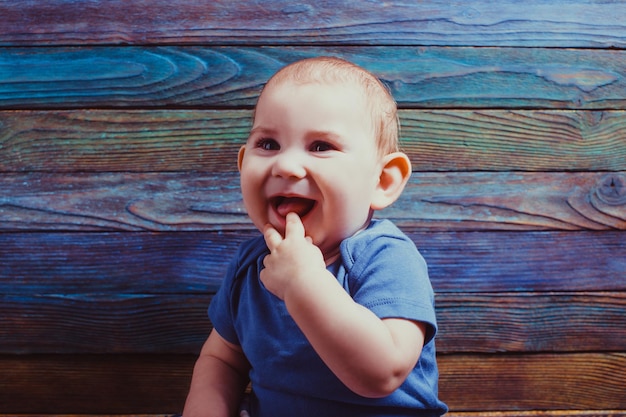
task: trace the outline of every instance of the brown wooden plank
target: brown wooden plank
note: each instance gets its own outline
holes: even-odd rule
[[[338,55],[365,67],[383,79],[402,108],[541,108],[623,110],[626,106],[626,69],[620,64],[626,60],[626,50],[614,50],[507,48],[443,47],[416,48],[403,46],[383,47],[154,47],[96,47],[0,48],[0,64],[10,69],[0,81],[0,109],[134,108],[159,108],[163,107],[214,108],[253,107],[262,86],[275,71],[286,64],[302,58],[320,55]]]
[[[84,414],[55,414],[48,413],[44,414],[21,414],[18,416],[7,414],[0,414],[0,417],[172,417],[176,414],[161,414],[163,413],[157,414],[152,413],[148,414]]]
[[[0,233],[0,295],[121,293],[126,294],[158,294],[177,293],[206,294],[216,289],[239,243],[252,236],[258,236],[258,232],[217,232],[210,233]],[[416,243],[429,265],[429,274],[437,293],[592,291],[626,291],[626,246],[623,232],[439,232],[418,232],[407,228],[407,233]]]
[[[445,417],[622,417],[626,414],[626,410],[543,410],[539,411],[500,411],[478,412],[449,412]],[[172,417],[172,414],[124,414],[124,416],[107,414],[91,414],[87,415],[81,414],[48,414],[40,415],[20,414],[19,417]],[[13,415],[0,414],[0,417],[17,417]]]
[[[69,414],[135,414],[156,413],[165,414],[180,413],[183,408],[196,355],[34,355],[20,356],[0,356],[0,362],[3,373],[0,383],[0,413],[44,415],[48,413]]]
[[[112,414],[55,414],[47,413],[45,414],[21,414],[18,416],[7,414],[0,414],[0,417],[173,417],[173,414],[152,414]]]
[[[580,354],[495,355],[443,355],[438,358],[440,374],[439,386],[440,396],[453,410],[462,411],[507,410],[601,410],[622,409],[626,403],[626,392],[623,388],[626,377],[626,353],[588,353]]]
[[[622,417],[626,414],[626,410],[543,410],[539,411],[505,411],[473,412],[449,412],[445,417]],[[101,414],[91,414],[87,415],[83,414],[46,414],[42,415],[20,414],[19,417],[122,417],[121,415]],[[171,414],[124,414],[123,417],[171,417]],[[0,417],[17,417],[13,415],[0,414]]]
[[[59,0],[49,0],[45,2],[27,1],[5,1],[0,5],[2,45],[53,44],[172,43],[281,44],[345,44],[489,45],[596,47],[617,47],[626,45],[625,28],[626,15],[619,2],[571,1],[564,8],[562,3],[528,0],[522,8],[515,0],[492,2],[481,0],[467,5],[440,1],[390,3],[371,1],[356,7],[352,2],[338,1],[292,3],[286,0],[259,3],[254,1],[220,2],[205,0],[190,2],[179,0],[152,0],[76,3]]]
[[[477,412],[449,412],[445,417],[622,417],[626,414],[626,410],[595,410],[544,410],[522,411],[491,411],[487,412],[483,411]]]
[[[236,170],[236,153],[247,137],[252,115],[250,110],[120,110],[0,111],[0,171],[9,172],[44,171],[65,172],[85,172],[114,171],[124,172],[191,171],[232,172]],[[402,148],[408,154],[416,171],[626,171],[626,116],[624,111],[494,110],[443,110],[402,110],[400,114],[402,127]]]
[[[108,414],[42,414],[20,414],[19,417],[172,417],[172,414]],[[9,414],[0,414],[0,417],[17,417]]]
[[[238,173],[211,174],[190,172],[186,173],[46,173],[4,174],[0,179],[0,230],[58,230],[195,231],[252,228],[241,202]],[[461,172],[457,173],[414,173],[404,193],[396,203],[379,214],[392,219],[401,226],[432,230],[626,230],[626,172],[600,173],[570,173]]]
[[[0,354],[89,353],[154,353],[197,354],[211,327],[206,311],[211,297],[207,294],[112,294],[28,295],[0,295]],[[624,292],[602,293],[543,293],[437,294],[436,307],[440,330],[437,339],[438,353],[543,352],[626,351],[626,296]]]
[[[5,372],[0,380],[0,402],[3,413],[48,413],[52,410],[62,414],[178,413],[184,402],[195,356],[125,355],[55,355],[51,356],[0,356],[0,365]],[[544,410],[568,411],[597,410],[619,410],[626,402],[623,382],[626,376],[626,354],[620,353],[604,354],[588,353],[559,355],[546,354],[532,355],[441,355],[438,360],[440,369],[440,395],[449,405],[452,411],[509,411],[514,412]]]

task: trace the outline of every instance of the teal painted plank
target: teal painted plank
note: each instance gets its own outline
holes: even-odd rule
[[[238,245],[259,232],[180,233],[0,233],[0,294],[11,295],[56,294],[162,294],[175,293],[208,294],[216,290]],[[427,260],[434,289],[439,293],[590,291],[626,291],[626,246],[623,232],[420,232],[410,228],[404,228]]]
[[[309,1],[294,3],[287,0],[258,1],[248,0],[234,2],[199,0],[191,2],[182,0],[88,1],[48,0],[44,2],[28,0],[9,0],[0,3],[0,45],[54,44],[58,45],[111,44],[169,44],[200,43],[241,45],[260,44],[340,44],[469,45],[589,47],[623,47],[626,43],[626,9],[620,1],[573,0],[569,1],[528,0],[521,3],[515,0],[458,2],[438,0],[407,2],[368,1],[356,3],[348,1]]]
[[[61,173],[3,174],[0,178],[0,231],[67,231],[166,231],[249,230],[253,227],[245,212],[240,191],[239,176],[236,172],[217,174],[197,172],[182,173]],[[626,172],[604,173],[528,173],[506,172],[458,172],[454,173],[414,173],[398,201],[376,215],[392,219],[401,226],[423,230],[451,231],[462,230],[626,230]]]
[[[386,82],[401,107],[430,108],[518,108],[623,109],[626,105],[625,50],[611,50],[497,48],[321,47],[245,48],[221,47],[208,48],[198,47],[89,47],[81,48],[1,48],[0,56],[0,109],[32,108],[137,107],[154,108],[163,106],[229,108],[235,106],[252,107],[262,86],[275,71],[287,63],[310,56],[330,54],[347,58],[374,72]]]
[[[246,140],[251,124],[252,112],[248,110],[128,110],[111,110],[0,111],[0,172],[130,172],[180,171],[229,172],[236,171],[236,156],[239,148]],[[400,112],[402,149],[410,156],[414,171],[626,171],[626,111],[519,110],[419,110],[405,109]]]

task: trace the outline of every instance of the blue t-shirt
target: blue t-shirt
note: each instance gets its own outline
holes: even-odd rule
[[[400,318],[422,322],[427,325],[426,339],[419,361],[402,386],[389,396],[375,399],[359,396],[347,388],[322,361],[291,317],[282,301],[266,290],[258,277],[263,265],[263,259],[269,252],[262,236],[246,242],[241,246],[209,308],[209,315],[216,331],[226,340],[241,347],[251,365],[250,377],[252,384],[250,411],[252,417],[410,416],[440,416],[447,411],[446,405],[438,399],[438,371],[435,356],[434,336],[437,330],[434,307],[434,297],[425,262],[410,239],[388,220],[373,220],[367,229],[341,242],[341,258],[328,268],[356,302],[369,309],[381,318]]]

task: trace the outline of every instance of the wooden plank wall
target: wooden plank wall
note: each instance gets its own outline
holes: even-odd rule
[[[413,238],[429,262],[441,328],[438,340],[441,396],[451,407],[451,416],[626,416],[626,5],[619,1],[427,1],[413,2],[152,0],[7,0],[0,5],[0,414],[84,414],[173,413],[182,409],[193,362],[210,328],[205,310],[237,245],[255,233],[242,208],[236,169],[236,151],[246,138],[253,102],[266,79],[282,65],[303,57],[324,54],[340,55],[370,69],[388,83],[401,108],[403,145],[416,170],[402,200],[385,212]]]

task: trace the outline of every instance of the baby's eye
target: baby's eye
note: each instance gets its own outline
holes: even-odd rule
[[[265,150],[269,151],[274,150],[279,150],[280,146],[277,141],[271,138],[260,138],[256,143],[256,147]]]
[[[327,142],[319,141],[315,142],[311,145],[311,151],[316,152],[323,152],[332,150],[337,149],[333,145]]]

